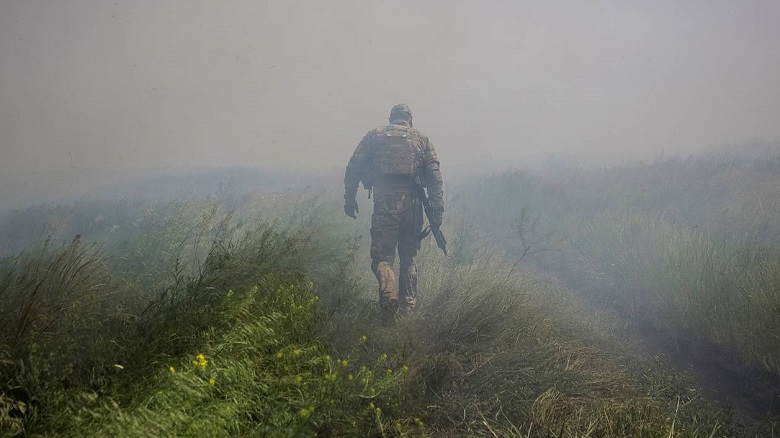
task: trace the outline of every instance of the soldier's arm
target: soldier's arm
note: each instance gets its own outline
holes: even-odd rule
[[[370,133],[364,136],[354,152],[346,168],[344,180],[345,189],[344,200],[353,200],[355,199],[361,177],[364,174],[365,168],[368,164],[368,146],[370,135]]]
[[[443,180],[440,169],[440,165],[435,150],[431,141],[426,138],[423,150],[423,172],[427,188],[427,192],[431,205],[437,214],[440,224],[444,209]]]

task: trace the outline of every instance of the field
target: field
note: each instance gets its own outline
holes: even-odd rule
[[[543,170],[514,169],[450,184],[445,225],[451,256],[444,258],[431,241],[425,241],[419,259],[421,312],[387,326],[380,323],[368,257],[369,202],[361,197],[362,216],[356,222],[342,215],[338,177],[333,178],[334,191],[254,192],[183,201],[85,199],[61,205],[44,205],[8,214],[0,224],[0,314],[7,315],[0,323],[0,434],[12,436],[364,436],[669,437],[772,436],[778,416],[777,378],[780,374],[780,214],[780,155],[723,152],[592,169],[552,162]]]
[[[465,202],[460,208],[478,212],[473,219],[483,227],[505,231],[502,238],[508,253],[518,253],[529,247],[535,267],[550,272],[604,305],[650,323],[655,329],[712,346],[741,365],[777,376],[780,372],[780,266],[778,257],[780,246],[780,154],[741,155],[734,152],[720,152],[682,159],[667,159],[590,171],[563,167],[538,175],[520,170],[493,175],[473,184],[462,197]],[[500,199],[506,208],[491,211],[490,205]]]

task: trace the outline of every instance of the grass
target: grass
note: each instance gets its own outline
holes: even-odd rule
[[[393,396],[404,376],[404,368],[398,367],[389,375],[386,360],[361,365],[357,352],[340,359],[331,357],[323,346],[310,338],[316,296],[311,294],[311,284],[292,282],[287,286],[279,279],[269,279],[261,287],[255,286],[242,293],[230,291],[224,296],[230,313],[222,316],[233,329],[222,331],[212,329],[202,335],[200,353],[185,355],[160,364],[140,389],[135,387],[133,397],[122,403],[95,400],[74,413],[69,432],[75,436],[94,435],[143,436],[173,435],[178,436],[209,435],[311,436],[332,433],[335,429],[343,433],[373,430],[383,426],[381,414],[377,418],[376,408],[369,409],[370,402],[393,409],[393,404],[382,402]],[[355,350],[360,349],[361,340],[355,339]]]
[[[689,436],[708,436],[714,429],[734,427],[709,409],[687,380],[639,362],[627,352],[615,346],[615,333],[608,330],[601,320],[587,317],[583,304],[564,289],[547,284],[529,274],[509,276],[497,275],[510,269],[510,262],[499,263],[494,260],[488,265],[445,262],[432,267],[428,262],[422,269],[429,277],[426,286],[431,301],[419,320],[411,321],[409,329],[424,336],[413,337],[404,350],[417,352],[423,357],[422,364],[412,361],[412,368],[425,382],[427,394],[422,395],[430,407],[426,423],[438,425],[441,434],[487,434],[529,436],[669,436],[670,422],[677,410],[677,427]],[[732,434],[740,433],[738,429],[730,429]]]
[[[685,159],[672,158],[594,170],[579,168],[552,169],[545,172],[518,170],[496,174],[463,187],[458,208],[477,212],[476,221],[483,229],[494,230],[495,238],[511,258],[532,250],[528,262],[559,277],[608,306],[635,317],[642,317],[671,333],[709,343],[734,356],[742,365],[780,375],[780,293],[778,218],[780,196],[776,154],[754,157],[728,152],[707,154]]]
[[[506,214],[526,237],[513,248],[470,216],[453,214],[446,225],[452,257],[442,258],[432,242],[425,242],[420,259],[421,312],[390,326],[381,325],[367,255],[367,214],[356,223],[342,217],[338,195],[311,192],[294,201],[280,196],[248,196],[227,203],[197,201],[156,204],[130,200],[82,205],[89,215],[62,215],[63,206],[52,209],[61,229],[78,233],[77,218],[113,215],[107,224],[59,245],[53,238],[0,261],[0,314],[20,316],[4,322],[0,334],[0,432],[4,435],[51,436],[241,436],[518,436],[557,437],[606,436],[748,436],[764,433],[764,425],[747,425],[706,403],[688,377],[667,370],[661,362],[639,359],[620,340],[624,322],[592,307],[565,287],[527,271],[517,258],[549,256],[548,243],[571,246],[572,239],[562,240],[540,228],[549,224],[534,210],[521,214],[522,206],[505,202]],[[13,223],[22,223],[26,213],[46,224],[46,209],[18,213]],[[524,184],[537,184],[535,177],[526,175]]]

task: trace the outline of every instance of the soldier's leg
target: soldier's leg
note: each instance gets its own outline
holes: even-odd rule
[[[383,206],[381,201],[377,200],[375,204],[375,209],[372,219],[371,235],[372,239],[371,246],[372,269],[378,281],[379,287],[379,302],[382,309],[393,314],[398,307],[398,286],[393,266],[396,250],[399,229],[397,216]]]
[[[402,309],[406,312],[410,312],[414,310],[417,304],[418,291],[417,282],[417,271],[415,262],[415,258],[420,247],[420,243],[419,236],[422,230],[423,216],[423,211],[421,205],[418,200],[414,200],[409,209],[405,212],[399,233],[398,250],[400,262],[399,289],[399,303]]]

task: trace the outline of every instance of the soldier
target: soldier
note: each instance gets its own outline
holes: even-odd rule
[[[414,259],[420,247],[423,218],[423,211],[419,191],[416,184],[426,187],[433,213],[429,219],[433,228],[441,225],[444,208],[442,178],[437,157],[433,145],[427,137],[413,127],[411,110],[404,104],[398,104],[391,109],[388,125],[371,130],[362,139],[348,163],[345,174],[345,214],[356,219],[358,212],[358,205],[355,199],[359,181],[374,195],[374,210],[371,227],[371,247],[372,269],[379,283],[379,303],[385,317],[394,315],[398,309],[405,313],[413,312],[417,303],[417,273]],[[397,247],[400,263],[400,277],[397,282],[393,266]]]

